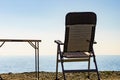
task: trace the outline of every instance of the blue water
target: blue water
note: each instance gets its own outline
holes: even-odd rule
[[[35,70],[34,61],[35,63],[34,59],[34,56],[10,56],[12,57],[8,56],[7,57],[5,56],[0,56],[0,73],[5,73],[12,72],[16,73],[23,72],[30,72]],[[96,56],[98,67],[99,71],[120,71],[120,55],[98,55],[100,56]],[[40,56],[40,71],[44,71],[55,72],[56,64],[56,56],[54,55],[52,56]],[[80,62],[82,63],[75,62],[77,63],[65,63],[65,69],[83,68],[87,68],[87,63],[85,62]],[[94,68],[93,60],[91,58],[91,68]],[[61,71],[61,67],[59,67],[59,71]],[[59,66],[61,66],[60,63]]]

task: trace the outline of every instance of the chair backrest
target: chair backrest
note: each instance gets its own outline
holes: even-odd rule
[[[68,13],[66,16],[65,29],[65,39],[64,52],[73,52],[77,51],[84,52],[88,52],[93,50],[93,45],[95,33],[96,21],[96,14],[92,12],[70,12],[72,13]]]

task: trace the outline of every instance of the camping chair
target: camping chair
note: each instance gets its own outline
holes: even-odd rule
[[[89,72],[95,72],[97,73],[98,80],[100,80],[100,79],[97,66],[95,55],[93,47],[93,44],[96,44],[96,42],[94,42],[95,31],[96,23],[96,14],[92,12],[71,12],[66,15],[65,28],[65,40],[63,44],[60,40],[55,40],[55,43],[57,43],[57,52],[56,69],[56,80],[58,80],[58,63],[61,62],[62,71],[64,79],[65,80],[66,80],[65,73],[72,72],[88,72],[88,76],[89,79],[89,74],[90,74]],[[88,63],[88,69],[82,70],[84,69],[80,70],[65,70],[64,68],[64,64],[62,63],[67,62],[77,62],[80,61],[87,61]],[[93,58],[93,61],[95,65],[95,69],[90,69],[90,58]],[[61,49],[62,47],[63,49],[63,50]]]

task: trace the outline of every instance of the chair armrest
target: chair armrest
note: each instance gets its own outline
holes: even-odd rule
[[[93,44],[97,44],[96,40],[95,42],[94,40]]]
[[[95,42],[94,40],[93,44],[97,44],[96,40]],[[90,42],[90,40],[85,40],[88,42]]]
[[[64,45],[64,43],[63,43],[59,40],[55,40],[54,42],[60,45]]]

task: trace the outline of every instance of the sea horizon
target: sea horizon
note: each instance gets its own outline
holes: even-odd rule
[[[35,61],[34,56],[30,56],[32,55],[28,56],[6,56],[6,57],[4,56],[0,56],[0,73],[8,73],[10,72],[15,73],[30,72],[34,72],[35,70]],[[100,71],[120,71],[120,62],[119,64],[120,59],[120,55],[96,55],[96,58],[99,72]],[[39,71],[51,72],[55,72],[56,68],[56,55],[40,55],[39,64]],[[63,64],[65,65],[65,69],[73,69],[76,68],[74,69],[84,68],[82,67],[87,68],[87,62],[83,63],[84,62],[80,62],[78,65],[78,62],[74,62],[76,63],[67,63]],[[91,60],[91,68],[94,68],[94,65],[92,59]],[[59,70],[61,73],[61,64],[59,64]],[[72,64],[72,66],[70,65]]]

